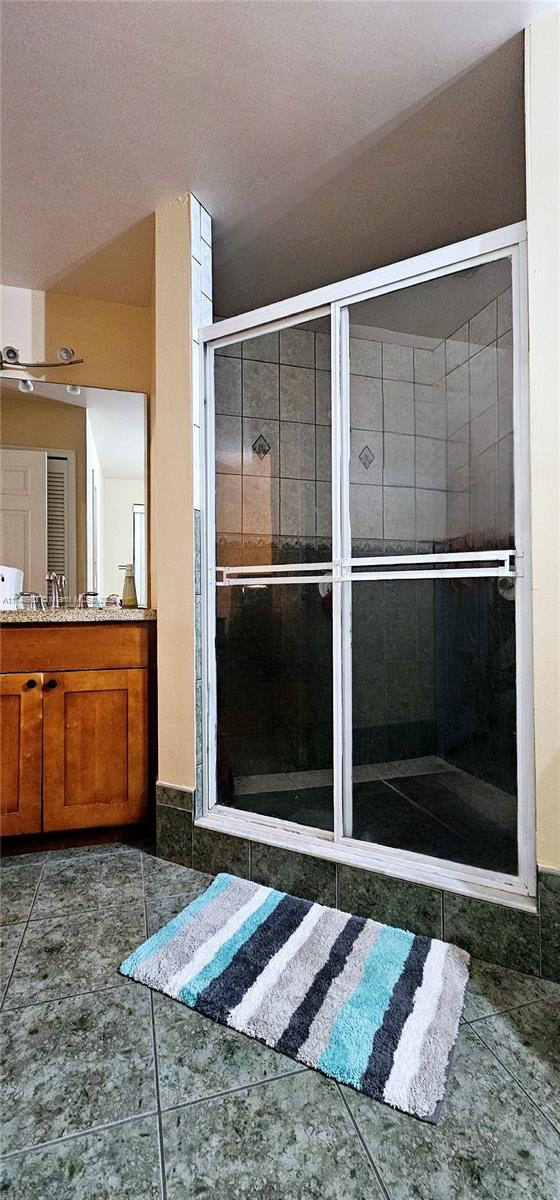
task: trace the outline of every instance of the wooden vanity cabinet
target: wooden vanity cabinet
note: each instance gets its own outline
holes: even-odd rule
[[[0,829],[3,834],[10,835],[39,832],[41,827],[42,721],[42,674],[13,673],[0,675]]]
[[[154,630],[147,623],[136,625],[84,625],[6,627],[2,629],[2,668],[0,697],[2,724],[0,751],[2,794],[0,819],[2,834],[45,832],[139,823],[147,814],[149,755],[149,684]]]

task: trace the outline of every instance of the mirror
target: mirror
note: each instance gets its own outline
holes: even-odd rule
[[[15,593],[34,592],[47,596],[46,575],[50,572],[65,576],[67,604],[75,604],[80,593],[96,593],[102,603],[111,595],[122,596],[124,579],[122,564],[133,564],[138,607],[147,607],[147,560],[146,429],[147,397],[142,394],[3,377],[0,385],[0,607],[12,607]]]

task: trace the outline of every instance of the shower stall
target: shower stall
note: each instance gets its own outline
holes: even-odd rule
[[[535,892],[531,662],[525,226],[515,225],[205,328],[203,517],[204,809],[199,821],[208,827],[415,880],[516,903]]]

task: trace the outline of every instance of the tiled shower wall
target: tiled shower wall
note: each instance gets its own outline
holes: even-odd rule
[[[451,548],[508,548],[513,545],[513,498],[512,305],[511,289],[507,289],[473,317],[446,342],[446,367],[448,462],[448,535]]]
[[[280,561],[286,548],[314,555],[317,550],[330,557],[331,456],[330,435],[330,335],[298,328],[258,337],[217,351],[215,380],[218,559],[222,564]],[[355,554],[391,552],[433,548],[433,543],[445,541],[447,531],[447,461],[445,385],[432,379],[437,354],[424,343],[418,347],[389,340],[398,336],[376,330],[375,337],[365,328],[350,331],[351,397],[351,439],[350,472],[352,534]]]
[[[216,419],[216,521],[218,534],[217,561],[221,565],[289,561],[288,550],[298,562],[302,555],[330,557],[330,335],[301,329],[288,329],[258,337],[217,351],[215,377]]]

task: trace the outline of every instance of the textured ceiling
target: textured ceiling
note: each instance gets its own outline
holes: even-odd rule
[[[99,249],[148,216],[156,207],[191,189],[215,218],[217,261],[227,261],[274,229],[352,161],[360,157],[428,99],[556,4],[528,2],[370,2],[366,0],[248,3],[229,0],[159,2],[131,0],[73,3],[3,0],[3,63],[2,282],[25,286],[56,286]],[[118,296],[119,276],[83,285],[110,290],[110,298],[146,302],[149,267],[143,249],[150,240],[139,236],[135,254],[128,256],[118,244],[115,261],[127,262],[128,283]]]

